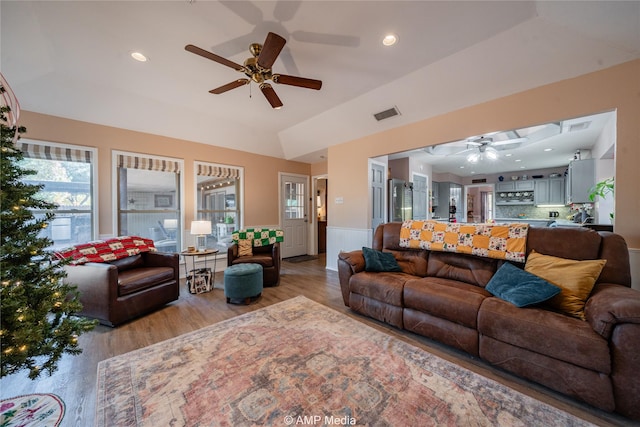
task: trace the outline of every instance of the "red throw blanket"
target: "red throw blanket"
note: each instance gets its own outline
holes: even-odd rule
[[[108,262],[145,252],[157,252],[153,240],[137,236],[123,236],[105,240],[99,240],[77,245],[54,252],[55,258],[62,259],[73,258],[71,264],[78,265],[90,262]]]

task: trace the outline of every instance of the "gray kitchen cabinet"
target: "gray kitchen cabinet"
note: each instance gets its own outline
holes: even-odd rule
[[[568,168],[568,172],[566,184],[567,202],[568,204],[577,203],[589,203],[591,202],[589,198],[590,189],[595,185],[595,159],[587,159],[585,160],[577,160],[571,161]]]
[[[557,178],[537,179],[534,183],[534,205],[565,205],[565,181],[564,177],[559,177]]]

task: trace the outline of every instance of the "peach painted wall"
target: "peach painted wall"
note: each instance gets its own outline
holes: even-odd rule
[[[640,59],[607,69],[551,84],[449,113],[338,145],[329,148],[328,174],[331,182],[341,184],[329,186],[329,203],[340,197],[342,203],[330,205],[332,214],[329,219],[329,227],[364,229],[370,228],[370,203],[368,197],[368,158],[465,138],[469,135],[475,135],[502,129],[512,129],[606,111],[617,110],[617,147],[615,163],[616,183],[615,230],[625,238],[630,248],[640,249],[640,192],[637,187],[640,182]],[[327,253],[328,257],[336,255]]]
[[[327,160],[322,162],[318,162],[318,163],[311,164],[311,176],[315,176],[326,175],[328,172],[328,164]]]
[[[194,176],[193,161],[202,161],[244,167],[244,222],[246,226],[279,224],[278,195],[278,173],[282,172],[309,175],[311,170],[309,164],[296,162],[198,143],[128,130],[104,126],[26,111],[21,111],[20,124],[28,128],[24,138],[93,147],[98,149],[99,215],[99,235],[113,235],[112,176],[112,150],[118,150],[172,157],[184,160],[184,195],[185,225],[194,219]]]

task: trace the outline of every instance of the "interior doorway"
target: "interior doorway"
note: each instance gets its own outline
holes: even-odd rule
[[[316,250],[318,254],[326,253],[326,232],[328,217],[328,206],[327,199],[328,189],[328,180],[326,176],[314,177],[315,208],[315,220],[316,225],[315,229],[316,239]]]
[[[481,223],[486,222],[495,218],[494,184],[488,184],[485,183],[481,184],[465,185],[464,190],[464,198],[465,204],[463,213],[465,213],[464,222],[471,223]]]

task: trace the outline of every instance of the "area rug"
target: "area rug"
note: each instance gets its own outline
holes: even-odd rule
[[[53,394],[28,394],[1,400],[0,403],[0,426],[5,427],[52,427],[59,426],[64,416],[65,410],[65,406],[62,400],[57,396]]]
[[[364,324],[346,315],[300,296],[157,344],[100,362],[98,368],[96,426],[198,426],[301,425],[450,426],[513,426],[546,425],[582,426],[590,424],[569,414],[442,359]]]

